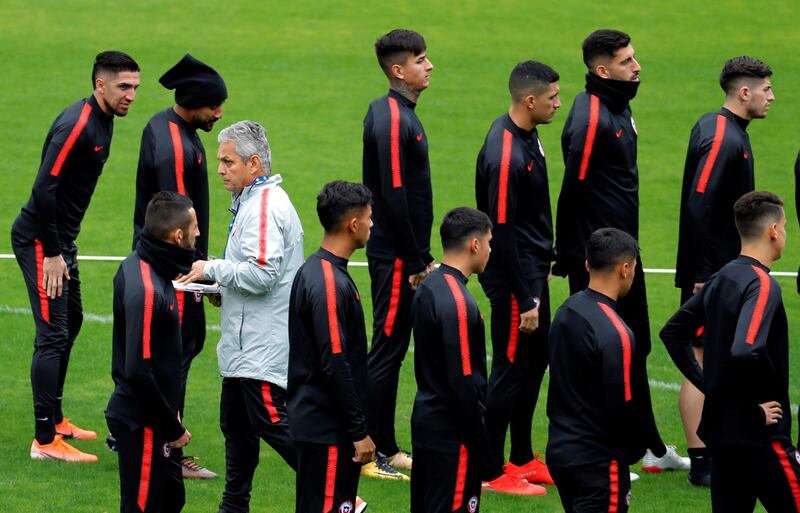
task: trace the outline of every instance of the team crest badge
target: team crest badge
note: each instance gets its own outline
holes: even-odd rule
[[[627,506],[630,506],[631,502],[632,495],[632,491],[630,489],[626,495],[625,500]]]
[[[800,452],[795,452],[795,458],[798,463],[799,465],[800,463]]]
[[[638,136],[638,132],[635,121],[633,117],[631,117],[631,124],[635,134]]]
[[[165,458],[169,458],[171,454],[171,447],[167,441],[163,445],[162,449],[162,453],[164,457]]]
[[[352,502],[348,501],[345,501],[340,505],[338,509],[339,513],[353,513],[354,510]]]
[[[194,292],[194,301],[197,303],[201,303],[202,301],[202,294],[199,292]]]
[[[543,149],[543,146],[540,139],[539,141],[537,138],[538,146],[539,150],[542,157],[545,157],[545,153]]]
[[[473,495],[469,500],[468,503],[468,512],[470,513],[474,513],[477,511],[478,505],[479,502],[478,497]]]

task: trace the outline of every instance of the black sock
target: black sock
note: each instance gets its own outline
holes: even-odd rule
[[[53,414],[52,409],[45,409],[47,408],[35,411],[35,437],[39,444],[42,445],[51,443],[54,439],[55,435],[55,425],[53,419]]]
[[[708,450],[707,448],[704,447],[700,448],[688,448],[688,455],[691,461],[691,466],[690,473],[697,476],[710,473],[710,460]]]

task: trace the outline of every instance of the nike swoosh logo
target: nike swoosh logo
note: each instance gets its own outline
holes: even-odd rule
[[[198,164],[202,164],[202,162],[203,158],[202,155],[199,155],[197,160]]]
[[[532,160],[527,166],[528,173],[529,172],[531,172],[533,167],[534,161]]]
[[[44,422],[49,420],[48,416],[43,418],[36,418],[37,421]]]
[[[418,141],[422,141],[423,137],[423,135],[424,134],[420,133],[416,136],[416,140]]]
[[[170,311],[172,311],[174,308],[174,303],[171,303],[169,309],[170,307]]]
[[[618,130],[615,134],[617,138],[621,138],[621,136],[623,132],[623,130],[621,129],[619,130]]]
[[[103,146],[95,146],[94,149],[95,152],[98,152],[102,150],[103,148]]]
[[[746,152],[743,155],[744,159],[748,159],[749,158],[749,154],[750,153]]]

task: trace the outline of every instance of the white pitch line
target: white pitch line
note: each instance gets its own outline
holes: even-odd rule
[[[121,261],[127,257],[119,256],[105,256],[79,255],[77,260],[84,261],[101,261],[112,262]],[[675,274],[675,269],[659,268],[645,268],[643,272],[650,274]],[[769,274],[773,276],[784,277],[797,277],[798,272],[773,271]],[[367,262],[351,261],[348,265],[352,267],[367,267]],[[5,259],[15,259],[14,254],[6,254],[0,253],[0,260]]]

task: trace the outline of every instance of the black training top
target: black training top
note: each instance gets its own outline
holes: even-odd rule
[[[144,426],[152,428],[168,441],[178,440],[185,431],[177,417],[181,390],[181,374],[182,348],[180,324],[175,292],[171,281],[180,273],[186,273],[190,268],[194,252],[159,240],[144,230],[135,251],[122,262],[114,279],[113,308],[114,318],[112,340],[112,376],[116,386],[107,404],[106,417],[122,422],[134,429]]]
[[[789,381],[788,324],[778,283],[769,273],[769,269],[753,258],[740,256],[725,266],[707,282],[705,286],[679,309],[666,324],[660,335],[677,366],[706,396],[698,435],[710,447],[733,446],[763,446],[773,439],[789,441],[791,436],[791,414],[788,389]],[[759,405],[769,401],[779,401],[784,416],[776,425],[766,426],[764,413]],[[702,370],[698,365],[690,344],[699,333],[704,344],[704,360]]]
[[[113,130],[113,116],[105,115],[93,95],[86,99],[79,100],[68,107],[56,118],[45,139],[39,171],[34,182],[31,196],[14,222],[13,235],[24,242],[41,241],[45,256],[50,257],[60,255],[63,249],[72,247],[80,231],[80,226],[105,163],[109,156]]]
[[[154,194],[161,191],[173,191],[189,197],[192,201],[196,212],[200,234],[196,242],[196,259],[208,259],[209,194],[206,157],[204,148],[197,132],[170,107],[155,114],[145,127],[142,134],[137,172],[133,243],[134,248],[144,225],[146,206]]]
[[[458,453],[462,443],[483,463],[489,459],[488,440],[484,419],[487,379],[484,325],[477,303],[467,289],[467,278],[456,268],[441,264],[420,286],[416,292],[412,304],[415,351],[414,355],[417,389],[411,420],[413,447],[440,452]]]
[[[556,311],[550,330],[549,343],[550,365],[550,385],[548,390],[547,413],[550,421],[547,454],[547,463],[565,466],[596,465],[616,459],[631,463],[641,457],[637,433],[637,423],[633,403],[637,391],[631,381],[631,365],[635,349],[634,334],[617,313],[615,301],[591,289],[586,289],[567,299]]]
[[[368,436],[366,412],[368,383],[367,374],[367,344],[364,316],[359,291],[347,271],[347,261],[321,248],[311,255],[295,275],[291,291],[289,315],[289,357],[287,414],[293,440],[322,444],[336,444],[343,440],[358,441]]]
[[[637,132],[628,101],[635,95],[637,83],[604,79],[588,73],[585,92],[578,93],[564,126],[561,139],[565,170],[557,208],[556,231],[556,245],[558,257],[585,260],[585,244],[592,232],[600,228],[611,227],[621,229],[638,239],[639,215],[639,182],[637,162]]]
[[[512,291],[523,313],[535,307],[535,302],[528,284],[528,280],[547,276],[553,256],[553,229],[545,155],[536,130],[528,131],[515,125],[507,113],[493,121],[477,159],[475,189],[477,208],[488,215],[493,223],[492,252],[486,270],[478,277],[484,287],[498,287]]]
[[[675,283],[678,288],[692,287],[694,283],[704,283],[724,265],[738,256],[740,249],[740,239],[735,226],[733,208],[735,202],[744,194],[754,190],[754,159],[747,131],[748,121],[723,108],[720,112],[704,114],[692,128],[685,164],[681,196],[680,221]]]
[[[388,95],[375,100],[370,105],[364,121],[363,146],[363,182],[373,193],[373,227],[367,246],[367,253],[370,257],[393,260],[399,258],[406,262],[410,273],[415,274],[424,270],[426,265],[433,260],[430,251],[430,236],[433,219],[432,191],[427,139],[422,125],[415,112],[415,103],[394,91],[389,91]]]

